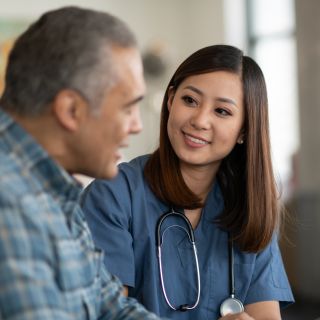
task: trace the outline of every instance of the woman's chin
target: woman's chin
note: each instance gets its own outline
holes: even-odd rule
[[[211,162],[204,161],[203,157],[179,157],[180,162],[187,164],[191,166],[202,166],[207,165]]]

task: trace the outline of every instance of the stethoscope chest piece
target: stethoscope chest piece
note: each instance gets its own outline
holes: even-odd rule
[[[243,305],[240,300],[233,298],[229,298],[225,300],[224,300],[220,307],[220,312],[222,317],[227,315],[228,314],[234,314],[239,313],[244,311],[244,309]]]

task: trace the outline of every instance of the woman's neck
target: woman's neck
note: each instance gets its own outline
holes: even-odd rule
[[[215,178],[221,162],[213,164],[201,166],[202,165],[191,165],[187,163],[180,161],[180,167],[183,178],[190,190],[200,197],[202,200],[204,202],[210,192],[215,180]]]

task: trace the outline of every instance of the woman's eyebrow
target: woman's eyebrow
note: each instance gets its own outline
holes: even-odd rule
[[[204,95],[204,93],[198,89],[192,86],[187,86],[183,89],[189,89],[197,93],[202,96]]]
[[[225,98],[223,97],[219,97],[214,100],[222,102],[230,103],[234,105],[238,108],[237,104],[231,99]],[[192,86],[187,86],[183,88],[185,89],[189,89],[197,93],[202,96],[204,96],[204,93],[200,90]]]
[[[220,97],[219,97],[215,99],[215,101],[226,102],[226,103],[230,103],[234,105],[238,108],[237,104],[231,99]]]

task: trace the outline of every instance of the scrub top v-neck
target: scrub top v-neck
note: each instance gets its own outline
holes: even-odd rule
[[[222,211],[224,202],[218,183],[215,182],[206,200],[207,205],[203,210],[200,222],[194,232],[198,255],[201,284],[201,292],[199,304],[195,309],[186,312],[174,311],[168,306],[162,291],[157,254],[156,239],[156,226],[160,217],[170,209],[153,194],[143,174],[144,167],[149,155],[136,158],[129,163],[119,164],[119,175],[113,180],[96,180],[83,192],[81,204],[96,245],[105,251],[104,262],[109,272],[119,277],[123,284],[129,286],[129,296],[134,297],[148,309],[160,316],[175,319],[209,319],[214,320],[220,318],[220,305],[230,294],[229,266],[227,233],[219,229],[213,221]],[[276,237],[264,250],[257,254],[246,254],[234,246],[234,264],[236,297],[245,305],[257,302],[271,300],[279,301],[281,309],[294,301],[284,268]],[[162,247],[162,262],[164,282],[169,301],[174,306],[185,304],[194,305],[197,298],[197,270],[192,245],[186,232],[177,226],[166,230]],[[171,225],[186,226],[182,218],[172,216],[166,219],[161,228],[162,232]],[[177,211],[184,212],[176,208]]]

